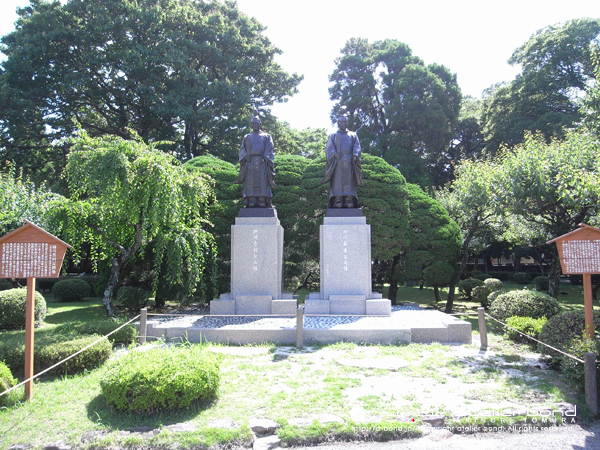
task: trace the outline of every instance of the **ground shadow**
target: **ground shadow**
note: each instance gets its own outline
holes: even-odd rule
[[[116,429],[126,431],[147,431],[165,426],[188,421],[194,418],[201,412],[212,407],[216,402],[216,397],[205,400],[192,403],[188,409],[177,410],[173,411],[164,411],[152,414],[148,413],[132,412],[121,412],[108,404],[105,397],[100,394],[91,400],[87,407],[87,416],[92,422],[103,425],[112,429]]]

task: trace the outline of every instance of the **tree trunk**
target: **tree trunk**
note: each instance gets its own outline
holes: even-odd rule
[[[438,286],[434,286],[434,290],[435,302],[438,303],[442,301],[442,300],[439,288]]]
[[[469,246],[470,242],[473,237],[474,233],[474,229],[469,229],[469,230],[463,242],[461,251],[462,259],[460,264],[450,283],[446,306],[444,311],[448,314],[452,312],[455,290],[456,287],[467,265],[468,260],[469,256]]]
[[[561,271],[560,261],[557,255],[554,259],[550,268],[548,277],[549,279],[549,285],[548,294],[554,298],[558,298],[560,286],[559,287]]]
[[[400,256],[398,255],[393,258],[391,270],[390,281],[390,285],[388,295],[389,300],[391,300],[392,305],[397,305],[397,295],[398,287],[399,275],[396,270],[399,262]]]
[[[115,317],[116,313],[116,309],[112,301],[113,295],[117,286],[118,282],[121,265],[120,258],[115,257],[113,260],[110,277],[104,292],[103,303],[106,309],[107,315],[110,318]]]

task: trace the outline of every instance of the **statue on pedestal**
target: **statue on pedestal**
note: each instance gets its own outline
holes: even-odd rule
[[[247,208],[259,207],[262,208],[272,207],[271,201],[272,195],[271,188],[275,188],[274,177],[274,145],[271,135],[265,132],[260,130],[261,122],[257,111],[255,108],[253,117],[251,121],[252,132],[244,136],[239,152],[240,172],[235,184],[244,184],[243,191],[243,201]]]
[[[358,208],[357,186],[363,186],[361,174],[361,149],[358,137],[355,132],[347,130],[348,120],[345,107],[342,107],[338,122],[338,131],[329,136],[326,148],[326,155],[327,159],[326,174],[320,184],[330,182],[330,187],[328,208]]]

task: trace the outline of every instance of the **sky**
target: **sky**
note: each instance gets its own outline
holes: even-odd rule
[[[333,71],[342,46],[352,37],[365,38],[371,42],[388,38],[404,42],[427,64],[433,63],[442,64],[457,75],[458,83],[464,95],[480,98],[484,89],[496,83],[513,80],[519,72],[519,67],[511,67],[507,62],[514,50],[525,42],[538,30],[550,25],[585,17],[600,18],[600,0],[508,0],[491,2],[464,0],[345,0],[237,0],[238,6],[243,12],[256,18],[266,27],[264,33],[282,52],[276,59],[285,71],[304,75],[298,93],[282,104],[275,104],[271,110],[278,118],[299,129],[308,127],[332,129],[330,114],[333,104],[329,98],[329,76]],[[0,6],[0,36],[13,30],[16,18],[15,7],[27,5],[29,0],[2,0]]]

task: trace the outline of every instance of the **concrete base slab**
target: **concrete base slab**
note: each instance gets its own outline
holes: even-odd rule
[[[370,316],[371,315],[376,315],[389,316],[391,313],[391,301],[387,299],[373,299],[369,300],[366,300],[366,315]]]
[[[366,315],[366,299],[365,295],[329,295],[329,313],[335,315],[335,314],[346,315]]]
[[[238,295],[236,298],[236,315],[256,315],[271,314],[271,305],[273,298],[269,295]]]
[[[297,305],[297,301],[293,299],[283,299],[279,300],[273,300],[271,303],[271,314],[276,315],[285,315],[296,314]]]
[[[321,300],[320,298],[315,299],[305,300],[305,311],[304,309],[305,314],[309,314],[326,315],[330,313],[329,306],[329,301],[325,300]]]
[[[235,301],[231,300],[214,300],[210,302],[210,315],[235,315]]]

